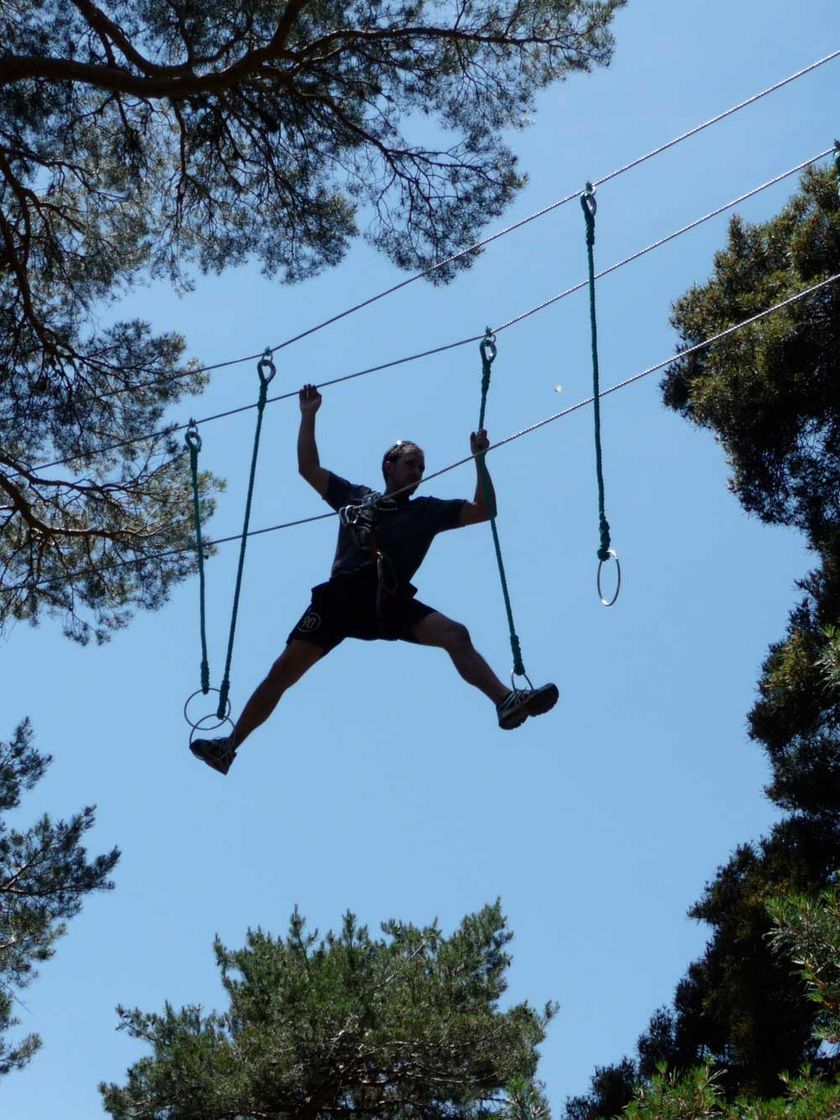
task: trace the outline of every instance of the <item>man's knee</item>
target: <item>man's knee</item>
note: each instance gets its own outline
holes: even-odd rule
[[[269,671],[268,678],[274,686],[285,688],[294,683],[323,655],[323,650],[314,644],[293,639],[286,647],[281,655],[274,663]]]
[[[441,635],[443,648],[449,652],[456,652],[469,649],[473,646],[470,634],[466,626],[458,622],[447,620],[447,625],[443,627]]]

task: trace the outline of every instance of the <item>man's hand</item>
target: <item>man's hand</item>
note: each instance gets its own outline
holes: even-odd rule
[[[480,429],[479,431],[470,433],[470,446],[471,452],[474,456],[478,455],[482,455],[489,449],[489,438],[485,429]]]
[[[316,386],[309,384],[305,384],[299,393],[299,402],[302,415],[314,415],[320,407],[322,402],[322,397]]]
[[[485,455],[491,443],[484,428],[470,434],[470,448],[476,464],[477,479],[475,495],[472,502],[465,501],[462,507],[459,524],[463,526],[480,523],[492,519],[496,514],[496,499],[492,480],[485,464]]]

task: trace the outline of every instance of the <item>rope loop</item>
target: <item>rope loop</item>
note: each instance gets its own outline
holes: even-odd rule
[[[518,636],[514,631],[511,634],[511,646],[513,658],[513,669],[512,676],[522,676],[527,680],[531,689],[532,686],[525,669],[522,654],[520,641]]]
[[[202,440],[197,428],[197,423],[194,418],[190,418],[185,436],[185,443],[191,453],[197,455],[200,451],[202,447]]]
[[[496,339],[496,335],[489,326],[485,330],[484,337],[480,344],[480,350],[483,364],[487,367],[491,366],[497,354]]]
[[[602,510],[599,516],[599,528],[600,542],[597,554],[598,558],[603,562],[607,560],[611,552],[610,526]]]
[[[261,383],[266,389],[276,374],[276,367],[272,357],[272,352],[270,348],[266,348],[265,352],[259,361],[257,367],[258,373]]]

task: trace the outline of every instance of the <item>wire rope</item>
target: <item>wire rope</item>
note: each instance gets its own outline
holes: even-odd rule
[[[525,217],[414,274],[399,282],[268,348],[273,354],[395,293],[468,255],[476,253],[486,246],[569,203],[580,195],[576,190]],[[595,188],[612,180],[654,158],[832,61],[840,57],[838,49],[804,67],[614,170],[592,182]],[[265,351],[173,373],[163,382],[202,373],[210,372],[259,359]],[[158,379],[128,388],[114,390],[107,396],[158,385],[162,380]]]
[[[711,211],[596,273],[596,279],[601,279],[684,235],[725,212],[834,153],[833,146],[784,171]],[[319,382],[318,388],[326,388],[430,357],[480,341],[485,335],[477,334],[346,374]],[[189,424],[180,424],[96,448],[86,455],[70,456],[41,464],[30,469],[33,473],[106,454],[151,439],[155,439],[187,430]],[[492,333],[499,334],[587,287],[588,280],[584,279],[494,328]],[[200,418],[196,423],[200,425],[241,414],[257,407],[253,402]],[[298,396],[297,390],[266,398],[268,405]]]
[[[602,398],[629,386],[672,363],[691,354],[696,353],[762,320],[772,314],[796,303],[840,280],[839,272],[762,311],[615,384],[599,392]],[[593,403],[593,398],[589,397],[491,444],[484,455],[510,444]],[[335,510],[325,513],[248,531],[248,537],[263,535],[337,517]],[[152,556],[120,562],[105,570],[111,571],[141,563],[147,559],[160,559],[194,550],[193,544],[156,553]],[[475,455],[468,455],[424,477],[421,481],[423,485],[475,459]],[[12,594],[53,585],[58,579],[49,579],[15,587],[0,587],[0,592]],[[83,569],[63,577],[60,582],[64,584],[97,572],[102,574],[103,567]],[[241,533],[206,541],[205,548],[209,549],[243,539]]]

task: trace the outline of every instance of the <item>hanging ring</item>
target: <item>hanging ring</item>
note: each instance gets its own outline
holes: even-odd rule
[[[527,683],[529,691],[533,691],[533,685],[528,675],[523,669],[521,673],[519,673],[514,669],[511,674],[511,683],[513,691],[518,692],[524,691],[523,689],[517,686],[515,678],[518,676],[523,678]]]
[[[184,705],[183,712],[185,720],[190,725],[194,732],[198,730],[211,731],[221,726],[226,722],[233,722],[229,719],[231,708],[229,698],[226,703],[225,715],[220,718],[215,712],[211,715],[202,716],[197,720],[192,719],[189,712],[189,705],[197,696],[212,693],[220,695],[220,690],[216,688],[209,688],[206,693],[203,689],[196,690],[188,697]],[[218,720],[215,724],[206,727],[202,725],[209,719]]]
[[[198,733],[205,734],[217,730],[221,727],[226,724],[230,725],[231,731],[235,728],[233,722],[228,715],[221,720],[218,720],[214,713],[201,718],[196,724],[192,725],[189,741],[191,746]],[[215,720],[215,722],[205,727],[203,724],[209,720]]]
[[[276,374],[276,367],[272,358],[272,353],[270,348],[266,348],[263,357],[259,360],[257,368],[260,379],[263,385],[268,385]]]
[[[617,600],[621,589],[621,566],[617,554],[613,549],[608,549],[608,558],[599,561],[597,576],[597,589],[601,604],[607,607],[613,606]],[[601,580],[602,576],[602,570],[605,564],[609,562],[609,557],[615,561],[617,572],[617,580],[614,594],[611,599],[605,598],[603,593]]]

